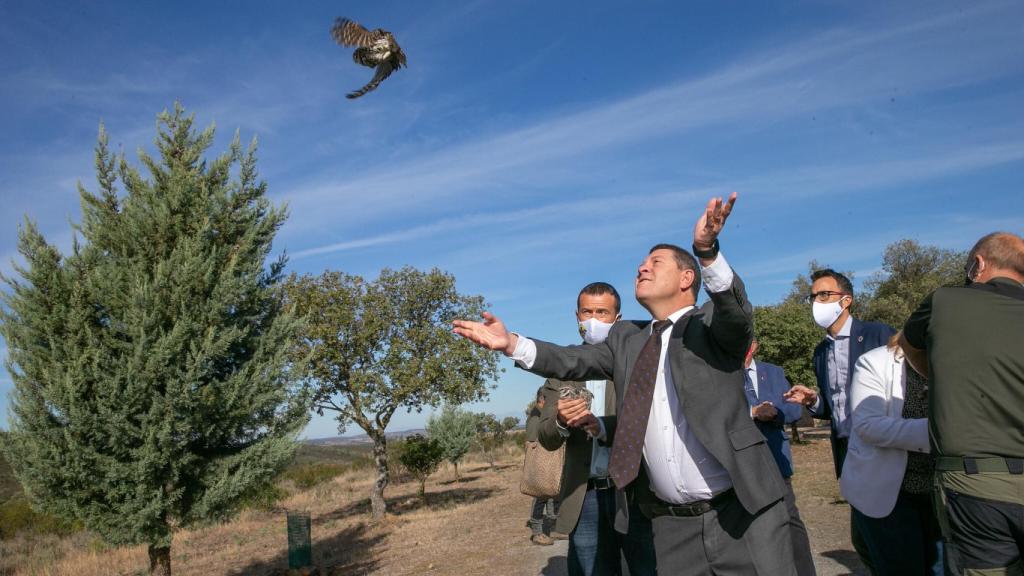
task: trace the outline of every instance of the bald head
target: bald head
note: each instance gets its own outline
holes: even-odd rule
[[[1008,277],[1024,284],[1024,239],[1014,234],[1006,232],[995,232],[982,237],[970,251],[967,264],[967,273],[969,278],[976,282],[984,282],[994,277]]]

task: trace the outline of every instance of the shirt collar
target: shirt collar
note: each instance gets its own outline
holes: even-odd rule
[[[850,337],[853,319],[853,317],[849,316],[844,324],[834,338],[827,330],[826,333],[826,337],[831,340],[845,339]]]
[[[745,369],[748,371],[756,371],[756,359],[751,359],[750,365]]]
[[[672,321],[673,325],[685,314],[695,307],[692,305],[683,308],[669,315],[667,319]]]

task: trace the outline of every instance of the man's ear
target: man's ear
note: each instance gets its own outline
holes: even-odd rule
[[[688,270],[683,270],[680,279],[680,288],[681,292],[685,292],[689,291],[693,284],[695,279],[695,271],[691,269],[686,269]]]

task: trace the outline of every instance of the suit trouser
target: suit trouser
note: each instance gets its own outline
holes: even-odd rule
[[[796,505],[796,497],[792,487],[791,478],[784,478],[786,489],[784,500],[789,518],[789,526],[794,553],[795,566],[798,576],[816,576],[816,572],[806,527],[799,515],[799,511]]]
[[[755,514],[747,513],[737,498],[729,498],[705,514],[691,517],[659,516],[652,518],[656,556],[659,574],[678,576],[731,576],[750,575],[773,576],[796,576],[786,505],[782,499]]]

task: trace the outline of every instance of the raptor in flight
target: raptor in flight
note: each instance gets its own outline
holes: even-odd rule
[[[391,33],[379,28],[371,31],[357,23],[346,18],[338,18],[330,31],[332,36],[337,43],[343,46],[356,48],[353,54],[353,59],[356,63],[376,69],[373,78],[363,87],[346,95],[350,99],[357,98],[373,90],[396,69],[406,66],[406,56]]]

